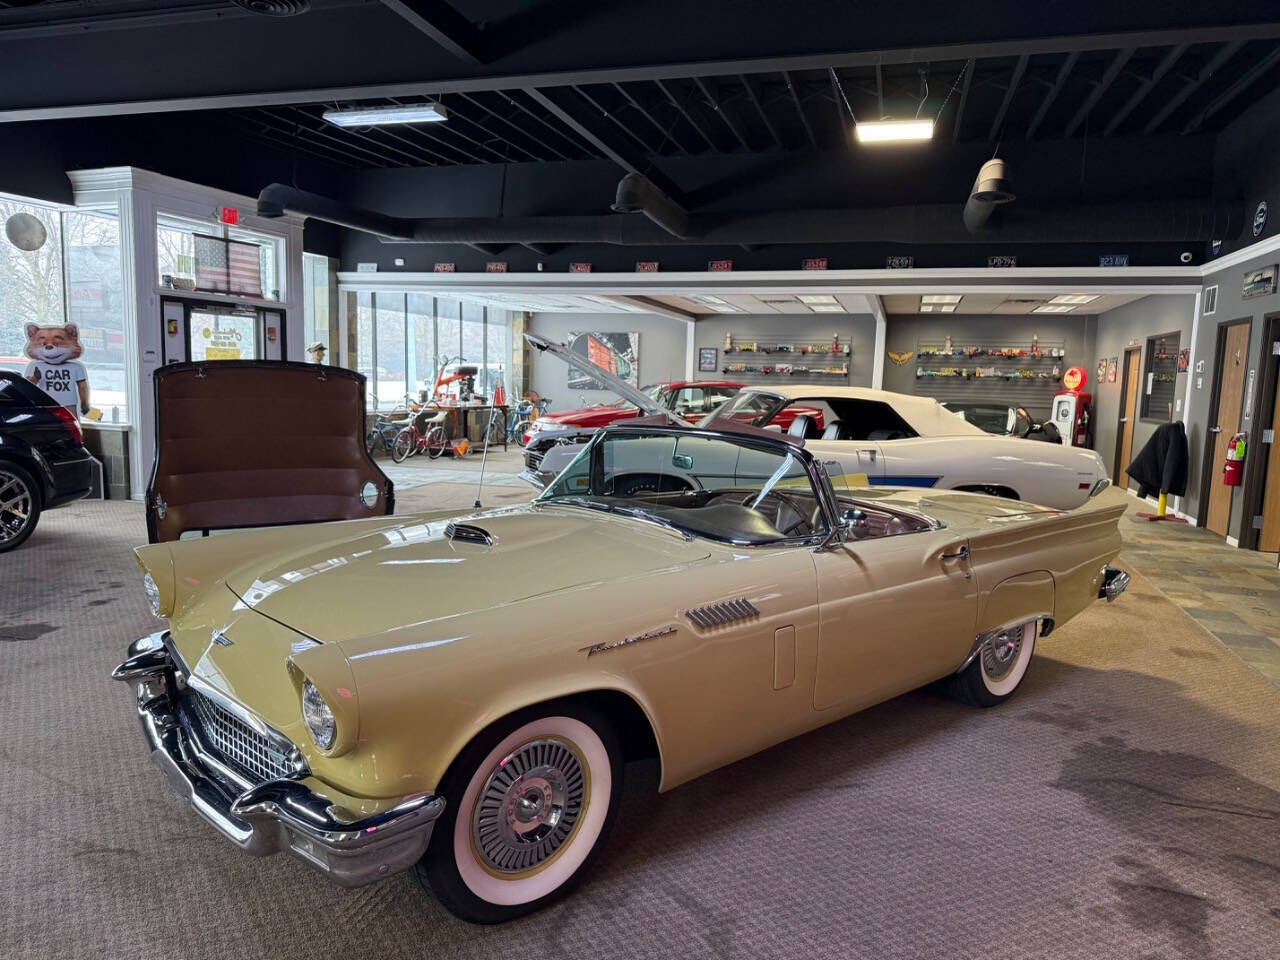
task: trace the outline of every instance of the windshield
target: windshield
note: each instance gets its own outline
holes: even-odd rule
[[[769,422],[773,414],[787,402],[786,398],[773,394],[754,391],[745,391],[739,393],[733,398],[713,411],[709,418],[733,420],[740,423],[761,426]]]
[[[824,535],[828,527],[822,503],[798,450],[778,444],[674,432],[627,431],[599,433],[538,499],[542,502],[553,502],[628,515],[678,529],[686,534],[737,544],[761,545]]]

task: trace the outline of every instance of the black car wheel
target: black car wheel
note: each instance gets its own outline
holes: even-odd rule
[[[12,464],[0,463],[0,552],[15,549],[27,539],[36,527],[41,511],[40,494],[32,477],[22,468]]]

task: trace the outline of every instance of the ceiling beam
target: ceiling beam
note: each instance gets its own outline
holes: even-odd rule
[[[1004,121],[1025,72],[1029,59],[1029,55],[1023,53],[1018,59],[1014,68],[1004,96],[1002,100],[989,132],[988,141],[994,141],[998,133],[1002,131]]]
[[[1276,46],[1269,54],[1257,61],[1215,98],[1183,127],[1182,134],[1188,134],[1197,131],[1202,123],[1227,105],[1280,61],[1280,46]]]
[[[466,63],[478,65],[489,59],[481,54],[483,47],[479,30],[450,4],[441,0],[379,0],[382,4],[454,57]]]
[[[773,123],[768,116],[763,104],[750,79],[744,75],[739,75],[738,79],[742,84],[750,100],[772,139],[779,148],[783,149],[784,145]]]
[[[973,75],[976,69],[976,61],[970,59],[962,69],[964,74],[961,92],[957,107],[952,136],[953,143],[957,142],[960,134],[963,117],[971,85]]]
[[[874,67],[877,63],[890,64],[950,61],[1144,47],[1161,47],[1184,43],[1237,43],[1265,39],[1280,39],[1280,21],[1272,22],[1106,34],[1092,34],[886,49],[702,62],[693,62],[523,74],[292,89],[187,97],[24,107],[0,111],[0,122],[266,106],[270,105],[400,97],[418,97],[452,93],[553,87],[791,71]]]
[[[791,77],[785,69],[782,73],[789,93],[811,145],[816,149],[818,144]]]
[[[1111,86],[1135,51],[1134,47],[1118,50],[1102,76],[1067,126],[1063,135],[1069,139],[1088,116],[1093,108]]]
[[[1078,51],[1072,51],[1065,58],[1055,78],[1028,127],[1025,134],[1025,139],[1031,140],[1061,91],[1068,77],[1072,71],[1080,55]]]
[[[1172,97],[1143,127],[1143,134],[1148,135],[1152,133],[1219,69],[1227,63],[1244,45],[1246,39],[1237,39],[1224,44],[1210,61],[1194,76],[1188,79],[1180,91]]]
[[[1147,95],[1163,78],[1187,49],[1188,43],[1173,45],[1148,78],[1144,80],[1126,103],[1115,114],[1104,129],[1103,136],[1110,136],[1115,130],[1142,101]]]
[[[612,84],[618,93],[658,131],[663,137],[663,143],[670,141],[679,152],[686,155],[690,153],[679,139],[675,137],[673,129],[674,124],[663,125],[656,117],[620,84]],[[661,151],[661,143],[658,151]]]
[[[505,125],[526,139],[533,142],[552,155],[554,159],[566,160],[570,158],[561,151],[514,122],[509,118],[490,109],[481,102],[476,95],[458,94],[462,99]]]
[[[616,113],[606,108],[590,94],[586,91],[577,87],[571,87],[575,92],[585,100],[602,116],[609,120],[631,139],[646,153],[658,153],[645,139],[640,136],[618,117]]]
[[[544,117],[534,112],[505,91],[498,91],[499,95],[518,110],[537,122],[566,143],[571,145],[574,150],[580,151],[593,159],[602,156],[587,145],[566,133],[563,127],[558,127],[550,122]]]
[[[697,123],[685,107],[674,94],[666,82],[659,80],[655,83],[689,125],[693,128],[712,150],[719,152],[719,149],[715,142],[701,125]]]
[[[878,102],[878,112],[877,120],[883,119],[885,115],[884,102],[884,88],[882,68],[882,64],[878,61],[875,66],[876,91]]]
[[[628,172],[645,176],[665,194],[680,203],[680,192],[673,182],[656,170],[651,170],[641,157],[634,155],[626,145],[610,134],[594,129],[587,114],[582,110],[580,97],[572,98],[549,91],[529,89],[525,93],[605,156]]]
[[[695,77],[694,81],[703,96],[717,115],[738,141],[746,152],[751,152],[751,148],[737,124],[726,112],[711,90],[707,81],[699,77]]]

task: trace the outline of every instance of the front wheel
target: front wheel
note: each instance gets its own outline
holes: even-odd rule
[[[31,475],[20,466],[0,463],[0,553],[17,548],[29,537],[36,527],[41,511],[40,494]]]
[[[415,431],[410,427],[405,427],[397,433],[392,445],[391,455],[394,463],[402,463],[413,451],[415,443]]]
[[[595,711],[579,704],[563,703],[529,709],[479,735],[453,763],[440,788],[447,801],[444,815],[437,821],[428,850],[414,870],[418,878],[448,910],[464,920],[479,923],[504,922],[535,911],[565,894],[580,877],[603,843],[615,815],[621,786],[621,755],[617,737],[608,721]]]
[[[984,639],[976,657],[969,665],[949,679],[946,685],[948,693],[958,699],[973,706],[988,707],[1004,702],[1013,694],[1025,676],[1034,650],[1038,621],[1031,620],[1014,627],[992,633]]]

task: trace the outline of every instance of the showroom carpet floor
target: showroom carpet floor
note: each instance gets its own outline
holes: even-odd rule
[[[361,890],[343,892],[290,859],[245,859],[175,797],[142,753],[129,690],[107,678],[130,638],[152,628],[129,549],[142,535],[141,507],[128,503],[88,503],[51,513],[26,548],[0,563],[0,958],[509,958],[748,958],[1275,958],[1280,931],[1280,693],[1141,577],[1115,605],[1098,604],[1043,642],[1020,695],[1000,710],[973,711],[922,690],[655,797],[641,788],[652,770],[637,769],[602,866],[571,900],[501,929],[473,927],[452,919],[404,875]]]

